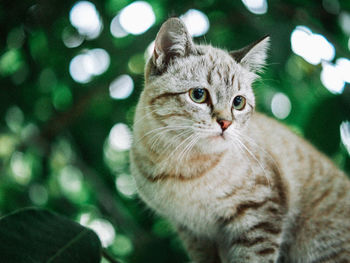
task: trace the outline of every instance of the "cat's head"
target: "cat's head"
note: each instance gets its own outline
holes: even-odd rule
[[[244,127],[254,111],[255,103],[252,84],[257,77],[257,73],[263,68],[270,39],[266,37],[240,50],[229,52],[207,45],[195,45],[183,22],[177,18],[170,18],[162,26],[156,37],[154,52],[146,66],[145,75],[145,88],[142,95],[137,115],[139,119],[144,118],[145,136],[153,136],[157,143],[163,141],[162,135],[170,143],[177,145],[183,144],[180,148],[190,144],[209,149],[225,148]]]

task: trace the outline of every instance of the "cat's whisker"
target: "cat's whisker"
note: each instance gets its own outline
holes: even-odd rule
[[[234,138],[236,139],[236,143],[237,141],[246,151],[257,163],[260,167],[263,172],[264,176],[266,179],[268,183],[269,187],[271,187],[271,185],[270,181],[268,177],[265,169],[261,163],[252,151],[244,144],[236,134],[234,134]]]
[[[241,144],[238,143],[236,144],[235,145],[240,152],[241,152],[241,156],[244,160],[246,163],[250,164],[250,160],[249,159],[246,155],[246,151],[245,150],[241,145]],[[251,168],[254,174],[257,174],[255,165],[250,165],[249,167]]]
[[[193,125],[193,130],[200,134],[202,133],[202,134],[206,133],[210,133],[214,134],[218,132],[218,131],[213,128],[209,128],[205,126],[203,126]]]
[[[163,131],[162,131],[154,135],[149,139],[149,143],[151,144],[150,148],[153,152],[154,151],[156,146],[158,146],[158,142],[163,136],[164,135],[168,132],[169,132],[169,130],[165,130]]]
[[[168,132],[185,130],[189,128],[185,126],[167,126],[153,130],[151,131],[153,132],[149,132],[145,135],[153,135],[149,140],[151,143],[153,138]],[[154,134],[155,133],[157,134]]]
[[[173,150],[171,154],[170,153],[166,160],[168,161],[170,158],[171,157],[175,154],[178,153],[176,152],[182,148],[179,148],[183,146],[182,145],[189,141],[193,140],[192,139],[195,135],[196,134],[191,134],[190,136],[185,139]]]
[[[165,147],[160,151],[158,151],[158,155],[161,156],[168,151],[168,149],[172,146],[177,145],[178,141],[182,142],[181,141],[181,138],[185,135],[191,133],[191,131],[186,129],[186,130],[180,132],[180,133],[173,137],[171,141],[167,140],[166,143],[166,147]],[[151,149],[157,146],[159,146],[159,142],[163,136],[163,135],[165,136],[167,132],[166,131],[159,135],[155,135],[154,137],[156,137],[153,142],[151,146]],[[168,139],[167,136],[166,139]]]
[[[192,142],[195,138],[195,136],[192,136],[192,138],[188,144],[184,147],[183,147],[181,151],[178,155],[178,162],[181,163],[182,163],[182,159],[187,149]]]
[[[181,141],[181,137],[187,134],[193,132],[190,130],[186,130],[173,137],[172,139],[173,141],[172,142],[168,142],[167,146],[164,149],[163,148],[159,154],[159,156],[161,156],[168,151],[168,149],[172,146],[177,145],[178,141],[182,142]]]
[[[195,140],[189,149],[187,153],[187,155],[191,152],[194,147],[198,142],[201,138],[200,136],[197,136],[196,142]]]
[[[145,115],[137,120],[137,121],[134,122],[134,126],[135,125],[140,122],[143,121],[143,120],[151,115],[156,111],[158,110],[156,109],[154,110],[153,110],[149,112],[145,113]]]
[[[193,126],[195,128],[204,129],[208,129],[208,125],[203,125],[195,123]]]
[[[189,155],[189,154],[194,146],[198,141],[200,138],[197,134],[184,149],[182,153],[181,154],[180,156],[179,154],[179,162],[186,161]]]
[[[162,136],[166,134],[171,131],[177,131],[182,129],[166,129],[168,130],[163,130],[153,135],[149,140],[149,144],[151,144],[150,149],[153,150],[154,150],[154,147],[157,146],[158,141],[162,138]]]
[[[178,138],[180,138],[186,134],[187,133],[195,132],[198,133],[213,133],[215,132],[211,129],[202,129],[194,128],[190,126],[167,126],[163,127],[157,128],[151,131],[147,132],[144,136],[144,137],[152,133],[158,132],[152,136],[149,140],[150,144],[151,144],[150,148],[153,150],[157,144],[158,142],[162,137],[164,135],[168,132],[173,131],[178,131],[184,129],[189,129],[188,131],[182,132],[178,134],[173,137],[172,138],[174,142],[168,142],[166,148],[162,150],[161,154],[162,153],[166,152],[173,144],[177,144]],[[198,138],[197,142],[200,139]]]
[[[199,133],[214,133],[218,132],[213,129],[205,129],[193,128],[193,130]]]
[[[265,153],[266,157],[268,157],[272,162],[275,166],[278,171],[280,170],[279,167],[278,163],[276,161],[273,156],[262,147],[258,144],[250,137],[249,136],[238,131],[234,131],[238,134],[237,135],[246,140],[250,143],[257,147],[258,149],[264,153]]]
[[[138,143],[147,136],[151,135],[153,133],[158,132],[164,130],[172,131],[173,130],[175,131],[177,128],[178,130],[190,128],[192,126],[176,126],[173,125],[169,126],[159,127],[151,130],[144,134],[140,139],[135,142],[136,145]]]

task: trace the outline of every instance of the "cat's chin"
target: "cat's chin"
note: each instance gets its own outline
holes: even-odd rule
[[[232,141],[228,135],[224,133],[218,133],[206,137],[201,140],[199,144],[199,148],[203,151],[208,153],[219,152],[220,152],[229,148]]]
[[[231,136],[226,132],[217,132],[213,134],[212,134],[207,137],[207,140],[217,143],[225,143],[225,144],[229,142],[230,140],[231,142]]]

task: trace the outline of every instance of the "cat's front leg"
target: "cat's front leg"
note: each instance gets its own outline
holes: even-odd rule
[[[214,243],[207,238],[199,237],[195,235],[189,230],[186,227],[180,226],[177,228],[178,234],[181,239],[186,250],[191,260],[191,263],[221,263],[219,258],[217,249]]]
[[[239,235],[232,238],[232,233],[230,238],[226,238],[219,243],[219,246],[224,250],[219,252],[226,259],[222,262],[232,263],[230,262],[239,263],[251,263],[255,262],[264,263],[274,263],[278,262],[282,240],[282,223],[272,219],[270,220],[263,220],[253,225],[246,231]],[[226,227],[230,229],[230,226]]]

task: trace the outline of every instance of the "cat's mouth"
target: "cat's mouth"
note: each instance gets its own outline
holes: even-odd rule
[[[225,132],[220,132],[214,135],[210,136],[211,139],[216,140],[226,140],[228,138]]]

